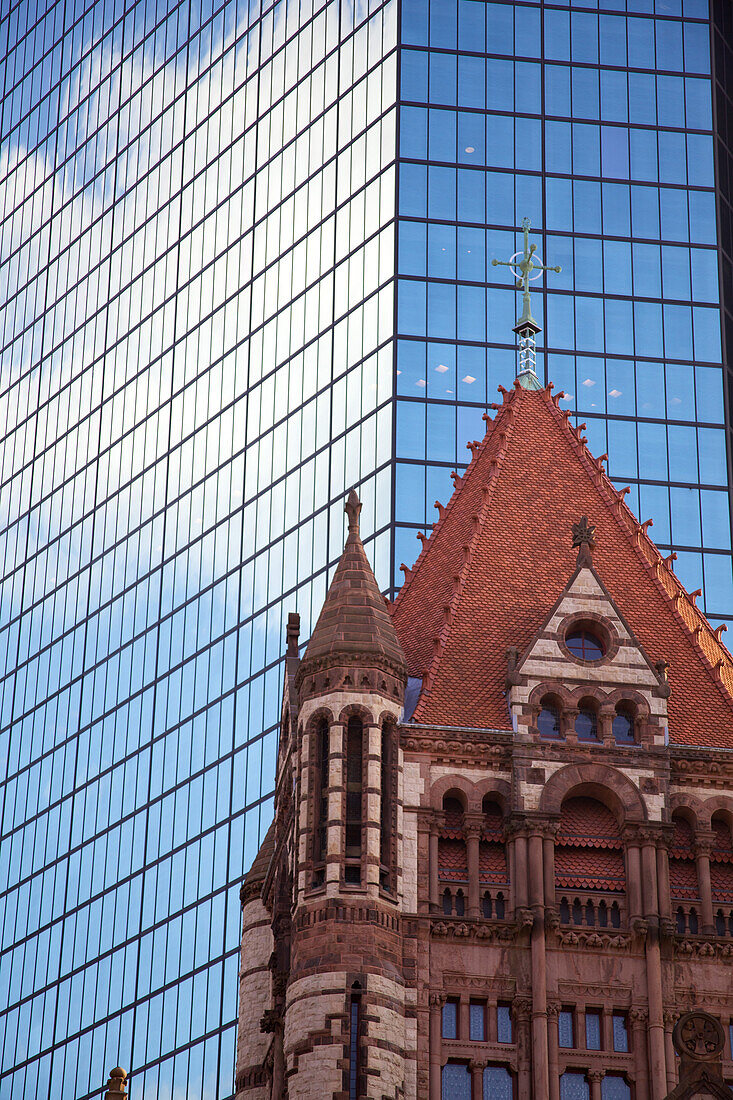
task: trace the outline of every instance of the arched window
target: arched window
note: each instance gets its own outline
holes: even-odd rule
[[[468,874],[467,853],[464,830],[464,813],[462,804],[456,796],[446,795],[443,800],[444,819],[438,843],[438,864],[439,878],[445,882],[468,883]]]
[[[711,884],[713,901],[729,904],[733,903],[733,846],[730,826],[724,815],[720,813],[715,813],[712,819],[712,826],[715,836],[710,862]]]
[[[575,731],[579,741],[598,741],[598,713],[595,701],[591,699],[585,699],[581,701],[578,714],[575,720]]]
[[[395,803],[395,783],[396,779],[395,758],[396,749],[394,731],[390,724],[385,724],[382,729],[381,740],[381,792],[380,815],[380,887],[390,893],[393,889],[394,843],[396,830],[396,823],[394,811]]]
[[[537,727],[541,737],[557,739],[561,737],[561,709],[559,701],[555,696],[545,696],[541,702],[541,707],[537,722]]]
[[[586,797],[571,797],[562,804],[560,822],[555,847],[555,873],[556,885],[560,890],[573,890],[572,899],[563,897],[560,907],[562,921],[564,913],[578,924],[585,923],[589,915],[591,924],[596,924],[597,892],[616,894],[625,891],[625,870],[622,838],[615,817],[607,807],[597,800]],[[574,892],[594,892],[590,899]]]
[[[348,720],[346,742],[346,810],[345,833],[345,882],[353,884],[361,883],[363,762],[363,725],[360,717],[352,717]]]
[[[674,814],[673,819],[673,833],[669,853],[670,896],[676,901],[686,901],[699,898],[699,893],[695,855],[694,833],[691,824],[679,814]]]
[[[503,839],[503,814],[500,805],[488,795],[483,798],[482,808],[483,816],[482,831],[479,847],[479,875],[481,887],[484,892],[484,915],[492,915],[486,912],[486,900],[488,896],[488,908],[497,910],[495,915],[499,918],[498,905],[492,906],[492,895],[496,896],[496,888],[507,888],[509,883],[506,855]]]
[[[635,721],[633,711],[629,704],[622,702],[616,707],[616,711],[612,723],[612,731],[615,742],[621,745],[630,745],[635,743]]]

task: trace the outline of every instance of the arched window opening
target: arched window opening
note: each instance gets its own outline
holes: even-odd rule
[[[623,842],[615,817],[607,807],[597,800],[587,797],[571,797],[563,802],[555,850],[555,881],[557,890],[573,891],[571,902],[565,895],[560,902],[560,918],[562,923],[582,924],[589,927],[613,925],[620,926],[622,897],[625,891],[625,872]]]
[[[675,921],[676,927],[676,932],[679,934],[684,934],[686,930],[686,918],[685,913],[682,907],[678,907],[676,911],[676,917]]]
[[[442,907],[444,915],[451,915],[453,910],[453,901],[450,889],[446,888],[443,893],[442,898]]]
[[[670,897],[676,902],[682,901],[699,900],[699,892],[695,854],[694,834],[691,824],[679,814],[674,814],[673,819],[673,833],[669,853]]]
[[[387,723],[382,730],[381,739],[381,792],[380,815],[380,887],[388,892],[393,892],[394,846],[396,829],[395,810],[395,783],[396,779],[395,756],[396,747],[393,728]]]
[[[504,919],[505,915],[505,898],[503,892],[500,891],[496,896],[495,909],[497,919]]]
[[[635,743],[635,720],[633,711],[631,707],[628,703],[622,702],[616,707],[616,711],[612,723],[612,731],[615,742],[620,745],[631,745]]]
[[[697,934],[699,929],[699,925],[697,912],[695,908],[691,906],[688,916],[688,926],[690,934]]]
[[[327,720],[323,719],[318,724],[315,733],[315,788],[314,859],[313,886],[321,885],[324,881],[327,846],[329,767],[329,726]]]
[[[482,914],[484,918],[489,919],[493,917],[493,900],[491,895],[487,890],[482,897]]]
[[[349,1100],[357,1100],[359,1093],[360,1048],[359,1036],[361,1008],[361,983],[355,982],[352,987],[350,1002],[349,1062]]]
[[[362,834],[363,770],[363,724],[359,717],[351,717],[348,722],[346,743],[346,811],[345,834],[345,883],[359,884],[361,880]]]
[[[537,726],[540,736],[544,738],[557,739],[561,738],[561,703],[554,695],[547,695],[541,701],[541,707],[537,722]]]
[[[462,804],[456,796],[446,795],[443,800],[443,822],[438,843],[438,872],[440,880],[468,884],[468,866],[464,827],[464,813]]]
[[[726,936],[726,924],[724,915],[722,909],[717,909],[715,916],[715,924],[716,934],[719,936]]]
[[[711,888],[713,901],[728,904],[733,903],[733,843],[731,837],[731,829],[728,822],[721,813],[713,814],[712,827],[715,837],[710,859]]]
[[[465,916],[465,898],[462,890],[458,889],[455,896],[455,911],[457,916]]]
[[[579,741],[598,741],[598,714],[596,705],[594,701],[589,699],[584,699],[581,702],[578,714],[575,720],[575,731]]]
[[[509,882],[508,867],[503,839],[503,814],[500,805],[487,794],[482,801],[483,822],[481,838],[479,844],[479,880],[482,888],[489,887],[493,889],[497,887],[508,887]]]

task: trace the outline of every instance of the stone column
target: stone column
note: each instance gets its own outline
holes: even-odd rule
[[[528,847],[526,835],[517,834],[515,838],[514,848],[515,880],[514,896],[515,904],[515,909],[527,908],[528,900],[527,894],[528,878],[528,856],[527,851]]]
[[[714,838],[711,836],[697,834],[696,839],[696,857],[697,873],[701,904],[702,932],[709,935],[715,934],[710,869],[710,855]]]
[[[545,1097],[549,1095],[549,1068],[547,1022],[546,963],[544,920],[540,917],[535,919],[531,933],[532,987],[532,1059],[533,1095],[537,1097]]]
[[[649,1019],[649,1058],[652,1100],[662,1100],[666,1095],[666,1063],[664,1033],[661,959],[659,939],[658,890],[656,871],[656,836],[646,829],[639,836],[642,846],[641,860],[643,913],[648,925],[646,940],[646,966]]]
[[[545,826],[543,833],[543,861],[544,883],[544,903],[546,908],[555,910],[556,906],[555,895],[555,872],[554,867],[555,839],[558,826],[554,823],[550,823]]]
[[[549,1090],[549,1100],[560,1100],[559,1083],[559,1053],[558,1020],[560,1006],[557,1002],[548,1003],[547,1010],[548,1044]]]
[[[469,1065],[471,1076],[471,1100],[483,1100],[483,1072],[488,1062],[472,1060]]]
[[[670,1010],[665,1010],[664,1015],[665,1048],[667,1067],[667,1088],[670,1093],[674,1089],[677,1082],[677,1070],[674,1047],[672,1037],[674,1027],[679,1015],[676,1011]]]
[[[446,994],[439,992],[429,994],[430,1017],[429,1022],[429,1041],[430,1045],[429,1058],[430,1062],[429,1089],[429,1100],[441,1100],[442,1088],[441,1072],[442,1066],[442,1009],[446,999]]]
[[[616,713],[614,705],[604,704],[599,709],[599,736],[606,748],[611,748],[615,746],[615,740],[612,727],[613,721]]]
[[[523,996],[514,997],[512,1005],[517,1034],[517,1071],[518,1097],[532,1097],[532,1072],[530,1046],[530,1025],[532,1006],[530,998]]]
[[[642,849],[641,853],[643,913],[645,918],[654,924],[658,923],[658,915],[659,911],[658,900],[656,846],[654,837],[646,832],[642,838]]]
[[[438,875],[438,847],[439,843],[438,824],[434,814],[430,820],[429,847],[429,904],[431,912],[436,912],[440,910]]]
[[[329,742],[329,775],[326,876],[327,893],[332,895],[340,891],[342,871],[342,863],[345,850],[344,825],[345,771],[345,747],[344,740],[345,724],[335,721],[330,725]]]
[[[633,927],[633,922],[642,916],[641,871],[641,864],[638,838],[635,832],[627,832],[625,836],[626,874],[627,896],[629,927]]]
[[[605,1075],[605,1070],[591,1070],[587,1075],[591,1085],[591,1100],[602,1100],[602,1082]]]
[[[478,918],[480,914],[480,883],[479,860],[479,846],[482,827],[480,822],[466,819],[465,824],[465,830],[467,850],[467,859],[469,883],[467,916],[471,918]]]
[[[671,920],[671,906],[669,872],[669,865],[668,850],[665,844],[659,844],[657,848],[657,874],[658,890],[659,912],[661,918],[665,920]]]
[[[536,918],[542,918],[545,901],[544,894],[543,847],[543,838],[541,832],[533,831],[529,838],[528,844],[529,850],[529,903]]]
[[[632,1008],[629,1013],[632,1035],[631,1037],[635,1068],[635,1100],[649,1100],[647,1048],[646,1039],[646,1028],[648,1020],[648,1014],[642,1009]]]

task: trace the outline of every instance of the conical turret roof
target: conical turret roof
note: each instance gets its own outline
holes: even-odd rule
[[[362,504],[352,489],[345,507],[349,522],[347,541],[298,672],[299,680],[312,671],[332,665],[354,664],[359,666],[384,668],[404,679],[406,675],[406,660],[390,616],[387,604],[378,587],[374,574],[366,556],[360,535],[359,516]]]
[[[393,607],[392,618],[407,658],[409,676],[422,678],[422,688],[412,720],[428,724],[507,729],[510,723],[505,690],[507,648],[527,648],[575,568],[575,552],[568,534],[580,515],[586,515],[599,534],[593,562],[633,632],[652,662],[668,662],[671,693],[668,703],[670,739],[682,744],[733,747],[733,659],[712,627],[648,536],[648,524],[640,525],[604,471],[603,462],[589,454],[581,428],[574,429],[548,388],[533,392],[516,383],[512,391],[503,390],[503,401],[482,442],[469,444],[474,456],[464,476],[454,475],[457,488],[410,571]]]

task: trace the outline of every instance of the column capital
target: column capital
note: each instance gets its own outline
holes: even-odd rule
[[[443,992],[434,991],[429,993],[429,1004],[432,1009],[442,1009],[447,1000],[447,995]]]
[[[639,1007],[632,1007],[629,1011],[628,1016],[633,1028],[644,1028],[647,1026],[649,1017],[647,1010]]]
[[[588,1071],[587,1075],[590,1082],[593,1083],[601,1083],[607,1072],[603,1069],[593,1069]]]
[[[549,1019],[556,1019],[558,1016],[561,1009],[560,1003],[552,1001],[547,1003],[547,1015]]]
[[[663,1013],[663,1021],[665,1030],[671,1031],[673,1028],[680,1015],[679,1011],[675,1009],[666,1009]]]
[[[488,1060],[484,1060],[472,1059],[469,1063],[469,1068],[471,1072],[482,1072],[489,1065]]]
[[[532,999],[528,996],[521,995],[515,996],[512,1002],[512,1008],[514,1015],[518,1022],[529,1022],[532,1010]]]

